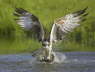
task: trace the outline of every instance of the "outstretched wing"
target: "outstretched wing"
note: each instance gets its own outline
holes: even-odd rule
[[[27,34],[27,35],[37,39],[40,41],[42,41],[44,37],[44,31],[42,25],[40,23],[38,18],[32,14],[25,10],[21,8],[16,8],[15,11],[14,15],[17,16],[17,20],[16,18],[17,24],[18,24],[22,27]]]
[[[50,41],[51,43],[54,42],[64,39],[64,38],[67,33],[72,31],[72,30],[80,25],[79,23],[80,21],[84,21],[86,19],[83,17],[89,14],[85,13],[87,9],[87,8],[84,9],[70,14],[68,14],[64,17],[62,17],[55,21],[52,27],[51,33],[50,36]]]

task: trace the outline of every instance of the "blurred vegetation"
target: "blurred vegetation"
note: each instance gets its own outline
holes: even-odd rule
[[[52,25],[54,20],[69,13],[71,13],[78,10],[82,9],[86,7],[88,7],[87,13],[88,11],[89,15],[87,16],[87,20],[85,22],[81,23],[81,26],[76,29],[71,33],[68,34],[67,37],[58,47],[62,51],[95,51],[95,4],[95,0],[62,0],[0,0],[0,54],[18,53],[23,52],[30,52],[35,50],[41,47],[41,44],[36,41],[35,41],[30,38],[25,37],[25,35],[22,29],[14,22],[15,16],[13,15],[15,8],[23,8],[36,15],[40,20],[44,27],[46,27],[46,29],[50,31]]]

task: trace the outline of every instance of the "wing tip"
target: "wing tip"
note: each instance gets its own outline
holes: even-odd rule
[[[77,16],[84,14],[88,8],[89,7],[87,7],[83,9],[73,13],[73,15],[74,13],[76,17]]]
[[[88,15],[90,13],[86,13],[82,16],[84,17]]]
[[[15,12],[19,14],[24,14],[22,13],[28,12],[22,8],[15,8]]]
[[[82,10],[85,11],[89,8],[87,7]]]

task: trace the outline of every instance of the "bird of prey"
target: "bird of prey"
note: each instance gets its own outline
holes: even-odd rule
[[[15,11],[14,15],[17,16],[16,23],[17,21],[17,25],[18,23],[22,29],[25,29],[23,30],[27,32],[25,33],[29,32],[31,33],[27,35],[31,36],[31,38],[35,39],[42,43],[43,48],[42,46],[41,51],[41,55],[37,54],[40,56],[39,59],[40,61],[45,62],[53,62],[55,58],[55,54],[52,48],[53,48],[52,46],[54,45],[52,44],[61,41],[59,40],[64,40],[65,35],[72,31],[73,30],[81,24],[78,24],[82,21],[86,20],[85,17],[85,16],[89,14],[87,13],[86,12],[87,8],[85,8],[81,10],[68,14],[54,21],[54,25],[53,23],[52,28],[50,33],[47,37],[47,39],[45,36],[45,32],[43,27],[38,18],[34,15],[26,10],[22,8],[16,8]]]

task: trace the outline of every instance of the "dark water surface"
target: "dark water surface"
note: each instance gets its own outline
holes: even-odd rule
[[[65,55],[66,57],[66,59],[62,62],[63,61],[58,61],[61,63],[47,64],[42,63],[35,61],[37,60],[30,55],[32,54],[25,54],[9,55],[0,55],[0,72],[95,72],[95,52],[67,52],[63,53],[58,53],[59,56]]]

